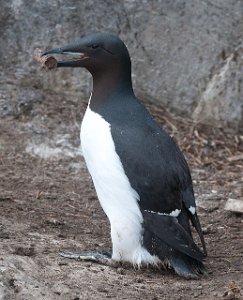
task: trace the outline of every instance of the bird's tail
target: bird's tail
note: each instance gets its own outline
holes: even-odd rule
[[[173,251],[170,256],[169,261],[169,263],[170,267],[174,269],[174,270],[178,275],[183,277],[187,279],[197,279],[200,274],[206,275],[207,271],[203,263],[202,262],[187,256],[177,251]]]
[[[202,230],[196,211],[194,215],[190,214],[189,215],[190,221],[191,219],[192,224],[195,228],[200,238],[203,249],[205,256],[207,256],[207,251],[203,235],[203,234]]]
[[[174,217],[144,211],[144,246],[150,253],[158,256],[163,261],[168,262],[169,266],[179,275],[188,279],[197,278],[199,274],[206,274],[207,272],[202,262],[205,257],[205,255],[194,242],[192,238],[180,224],[176,218]]]

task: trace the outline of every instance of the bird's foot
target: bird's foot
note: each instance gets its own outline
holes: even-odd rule
[[[112,261],[110,253],[105,251],[99,251],[101,252],[83,253],[79,253],[65,252],[61,252],[60,254],[62,257],[79,260],[96,262],[97,263],[108,264]]]

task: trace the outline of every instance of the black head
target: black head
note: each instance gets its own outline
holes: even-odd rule
[[[129,54],[127,49],[125,45],[116,35],[110,33],[106,33],[96,32],[82,37],[78,40],[72,44],[58,48],[52,49],[47,51],[42,55],[53,54],[58,54],[65,55],[65,59],[58,61],[57,67],[83,67],[89,70],[93,75],[96,73],[104,72],[105,70],[126,69],[130,71],[131,65]]]

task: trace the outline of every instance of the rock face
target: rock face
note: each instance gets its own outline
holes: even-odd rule
[[[18,102],[24,100],[19,98],[21,94],[20,89],[37,90],[39,99],[40,90],[53,89],[66,95],[73,93],[77,94],[77,102],[81,95],[87,97],[91,89],[91,82],[89,74],[83,70],[59,70],[47,73],[40,71],[32,56],[34,48],[39,47],[43,49],[64,45],[76,39],[82,34],[92,31],[109,31],[119,34],[129,48],[133,64],[133,78],[136,94],[145,100],[151,100],[160,103],[171,111],[198,121],[209,122],[213,124],[222,125],[230,124],[240,129],[243,124],[243,83],[242,79],[243,69],[243,0],[186,0],[156,0],[147,1],[143,0],[105,1],[92,0],[84,1],[71,1],[56,0],[50,1],[10,0],[1,2],[0,19],[0,60],[2,68],[0,72],[1,88],[0,107],[4,115],[12,112],[7,99],[9,95]]]

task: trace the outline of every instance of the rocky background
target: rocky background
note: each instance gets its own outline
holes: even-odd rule
[[[243,62],[243,0],[173,0],[150,1],[134,0],[117,1],[113,0],[101,1],[97,0],[79,1],[72,0],[68,1],[57,0],[49,1],[12,0],[8,1],[1,0],[0,21],[0,59],[1,67],[0,80],[1,84],[0,93],[0,115],[20,114],[24,111],[30,111],[35,102],[43,101],[48,90],[54,90],[66,97],[73,96],[79,101],[83,96],[87,98],[92,88],[89,74],[83,70],[59,70],[47,73],[40,71],[39,67],[33,60],[33,49],[37,47],[45,49],[51,47],[60,46],[73,41],[86,32],[101,30],[113,32],[119,34],[129,48],[133,64],[133,77],[136,94],[146,101],[153,101],[160,104],[171,112],[191,119],[197,122],[203,122],[219,126],[229,125],[241,130],[243,122],[243,84],[242,80]]]

